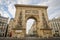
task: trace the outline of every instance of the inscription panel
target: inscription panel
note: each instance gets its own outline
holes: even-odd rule
[[[40,12],[37,10],[25,10],[25,13],[30,14],[28,13],[33,13],[36,14]]]

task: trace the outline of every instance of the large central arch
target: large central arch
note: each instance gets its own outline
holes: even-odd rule
[[[52,33],[48,33],[49,32],[51,32],[51,31],[47,25],[48,25],[48,21],[47,10],[47,6],[39,6],[27,5],[15,5],[16,9],[15,19],[14,23],[14,27],[15,27],[13,30],[13,37],[15,34],[19,34],[20,37],[25,37],[26,35],[26,21],[30,18],[34,18],[36,20],[37,26],[37,33],[38,37],[39,37],[43,36],[41,37],[46,36],[44,33],[45,31],[46,33],[47,31],[46,35],[47,33],[49,34],[48,36],[52,35],[51,34]],[[14,31],[19,30],[21,31],[17,33],[17,32]],[[47,28],[47,29],[44,28],[48,27]]]
[[[30,20],[30,26],[28,26],[26,25],[26,27],[28,27],[29,28],[30,27],[29,31],[28,31],[28,37],[29,35],[32,35],[33,31],[35,30],[36,31],[36,35],[37,35],[37,19],[34,16],[31,16],[26,18],[26,22]],[[31,25],[32,21],[34,21],[33,24]],[[27,30],[27,28],[26,29]],[[31,20],[30,19],[31,19]],[[34,28],[35,27],[35,28]],[[27,32],[27,31],[26,31]]]
[[[32,18],[29,18],[26,22],[26,32],[27,36],[35,34],[33,33],[34,29],[36,32],[37,30],[36,26],[37,28],[36,24],[37,25],[36,19]]]

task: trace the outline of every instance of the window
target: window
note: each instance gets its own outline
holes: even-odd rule
[[[6,24],[3,25],[6,26]]]

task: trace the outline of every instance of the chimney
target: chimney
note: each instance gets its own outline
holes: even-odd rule
[[[1,17],[1,12],[0,15]]]

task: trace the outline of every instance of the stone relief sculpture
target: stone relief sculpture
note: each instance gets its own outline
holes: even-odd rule
[[[22,29],[22,12],[20,12],[19,21],[18,19],[18,24],[15,26],[19,29]]]
[[[45,18],[44,13],[42,13],[43,24],[45,27],[43,28],[47,28],[48,27],[47,22]]]

